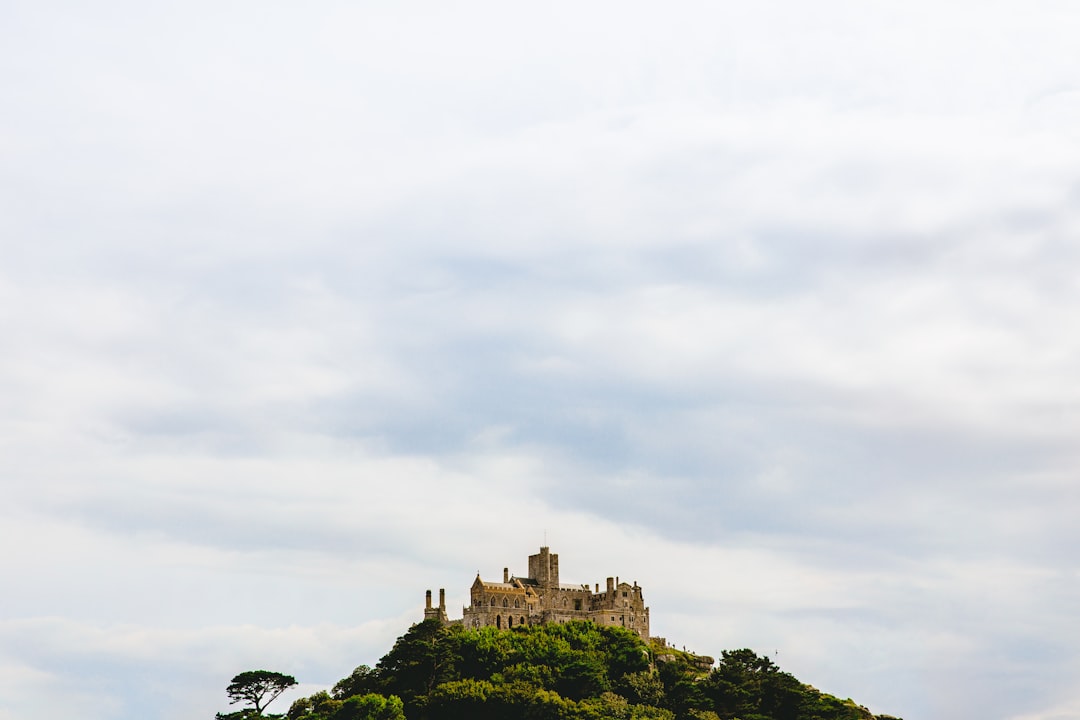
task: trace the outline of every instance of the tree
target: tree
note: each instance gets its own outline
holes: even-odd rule
[[[334,685],[332,692],[334,698],[341,700],[349,698],[355,695],[361,695],[373,692],[378,689],[378,681],[377,674],[368,665],[361,665],[354,669],[350,676],[341,680]]]
[[[622,676],[616,686],[617,691],[633,703],[652,706],[660,706],[664,699],[665,688],[657,673],[647,670],[642,672],[628,673]]]
[[[404,702],[406,714],[411,717],[420,716],[419,710],[436,686],[445,681],[456,679],[455,663],[457,659],[451,635],[464,631],[460,626],[443,627],[438,620],[425,620],[411,627],[408,632],[397,640],[390,652],[379,661],[375,669],[381,692],[396,695]]]
[[[326,690],[315,693],[309,697],[299,699],[294,702],[286,715],[287,720],[295,720],[315,718],[319,720],[326,720],[342,707],[343,701],[332,698]]]
[[[499,717],[499,703],[488,701],[494,690],[492,683],[484,680],[464,679],[442,683],[436,687],[426,708],[429,717],[435,717],[441,720],[485,720]]]
[[[395,696],[386,697],[376,693],[369,693],[362,695],[356,695],[344,700],[340,709],[333,713],[330,720],[405,720],[402,700]]]
[[[265,670],[255,670],[241,673],[234,677],[226,690],[232,704],[243,702],[251,703],[254,717],[262,717],[264,709],[286,690],[298,684],[293,676]]]

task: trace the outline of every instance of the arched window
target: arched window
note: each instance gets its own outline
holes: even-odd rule
[[[502,606],[505,608],[508,607],[508,599],[504,597],[502,602]]]
[[[519,624],[524,625],[525,623],[524,617],[520,617],[519,620]]]
[[[513,620],[512,616],[509,616],[508,619],[508,628],[512,628],[513,624]]]
[[[494,607],[496,604],[496,600],[493,596],[490,600],[490,606]]]
[[[498,629],[501,629],[501,615],[498,615],[496,624]]]
[[[516,608],[520,608],[520,601],[519,599],[515,599],[514,607]]]

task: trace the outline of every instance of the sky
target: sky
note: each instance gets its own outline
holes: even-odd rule
[[[908,720],[1065,720],[1080,717],[1080,529],[1080,52],[1080,6],[1071,1],[569,2],[183,2],[0,2],[0,706],[0,720],[189,720],[229,709],[224,689],[234,674],[259,667],[295,675],[306,695],[377,661],[422,613],[424,590],[445,588],[451,616],[459,616],[473,578],[527,573],[526,557],[546,542],[560,557],[563,582],[596,583],[613,574],[642,584],[654,634],[706,655],[749,646],[816,688]]]

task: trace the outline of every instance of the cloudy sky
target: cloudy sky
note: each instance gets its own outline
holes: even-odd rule
[[[526,557],[545,541],[561,556],[563,580],[592,583],[614,574],[643,584],[655,633],[705,654],[751,646],[813,686],[910,720],[1080,718],[1080,568],[1080,52],[1080,6],[1070,0],[1013,2],[834,1],[623,3],[110,2],[5,1],[0,6],[0,383],[0,720],[191,720],[229,709],[223,688],[237,671],[263,667],[296,675],[309,693],[377,660],[421,612],[424,590],[445,587],[455,615],[475,574],[527,573]]]

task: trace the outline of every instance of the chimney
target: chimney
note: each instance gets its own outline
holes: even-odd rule
[[[503,579],[503,583],[509,583],[509,575],[508,568],[504,567]]]
[[[608,577],[606,581],[607,585],[607,592],[613,592],[615,585],[615,578]]]
[[[426,609],[430,610],[432,607],[432,592],[430,589],[426,591]]]
[[[445,610],[445,589],[440,589],[439,594],[439,610]]]
[[[595,593],[599,594],[599,584],[597,583],[595,583]]]

